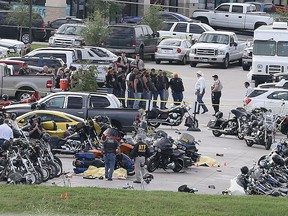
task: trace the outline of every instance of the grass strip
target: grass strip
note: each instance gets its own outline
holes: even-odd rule
[[[207,216],[230,215],[286,215],[287,211],[287,198],[282,198],[259,196],[233,196],[211,195],[204,195],[184,193],[160,191],[144,191],[116,189],[109,189],[93,187],[81,187],[75,188],[43,186],[19,185],[0,185],[1,196],[0,201],[0,215],[80,215],[134,215],[140,216],[161,215],[203,215]],[[67,193],[68,198],[64,198]]]

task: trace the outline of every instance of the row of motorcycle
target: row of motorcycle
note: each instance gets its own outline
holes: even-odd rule
[[[245,140],[246,144],[250,147],[254,145],[263,145],[266,150],[270,150],[271,146],[275,140],[275,134],[278,128],[283,134],[287,134],[288,128],[288,117],[285,115],[273,115],[271,111],[265,108],[254,108],[253,110],[249,111],[241,107],[232,110],[228,119],[223,119],[223,113],[219,111],[215,114],[215,118],[209,121],[208,128],[212,130],[212,132],[215,137],[219,137],[222,135],[230,135],[238,137],[241,140]]]
[[[5,181],[9,184],[40,184],[61,175],[63,170],[61,160],[56,156],[52,152],[49,144],[42,139],[38,140],[28,140],[24,132],[20,130],[22,134],[17,138],[14,139],[13,142],[7,140],[2,144],[0,148],[0,179]]]
[[[281,197],[288,197],[288,139],[283,137],[277,144],[275,149],[274,149],[267,155],[261,156],[256,164],[256,161],[250,169],[246,166],[241,168],[241,173],[236,177],[232,179],[230,183],[230,187],[225,191],[223,191],[223,194],[238,195],[265,195]]]

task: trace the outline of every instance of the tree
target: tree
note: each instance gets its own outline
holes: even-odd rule
[[[122,11],[125,5],[123,4],[113,2],[109,1],[101,0],[88,0],[87,7],[88,8],[90,8],[91,12],[97,11],[101,11],[103,17],[109,19],[109,21],[113,20],[119,16],[123,15],[122,14]]]
[[[73,80],[77,80],[77,85],[76,83],[75,88],[72,89],[72,91],[89,92],[94,92],[98,89],[97,78],[98,74],[97,67],[96,65],[91,65],[87,67],[84,66],[78,69],[77,74],[74,74],[73,76]]]
[[[281,22],[287,22],[288,20],[288,12],[285,10],[277,9],[275,14],[274,17],[274,21]]]
[[[93,45],[97,46],[101,45],[101,43],[107,39],[108,35],[108,31],[105,19],[100,12],[101,11],[96,10],[93,14],[89,16],[87,20],[85,22],[86,28],[84,28],[80,34],[84,38],[86,45]]]
[[[149,25],[153,31],[154,32],[158,32],[156,31],[160,30],[163,25],[164,20],[162,19],[160,15],[160,11],[162,11],[162,9],[161,7],[156,5],[153,5],[146,11],[145,12],[142,23],[145,24]]]
[[[7,15],[6,22],[9,24],[16,25],[20,27],[20,29],[19,36],[22,37],[23,29],[24,28],[29,28],[29,8],[27,5],[21,4],[16,7],[14,7],[13,11]],[[36,10],[32,10],[32,19],[34,23],[41,21],[41,17],[34,11]]]

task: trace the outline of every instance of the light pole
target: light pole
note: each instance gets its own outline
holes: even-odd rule
[[[34,0],[29,0],[29,42],[31,45],[32,41],[32,1]]]

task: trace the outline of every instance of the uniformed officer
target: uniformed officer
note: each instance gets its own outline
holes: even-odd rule
[[[145,143],[143,141],[141,137],[137,137],[137,142],[134,147],[131,153],[131,157],[134,158],[135,158],[135,168],[136,180],[132,182],[135,183],[141,183],[141,181],[145,171],[144,169],[145,159],[149,157],[150,151],[148,145]]]

